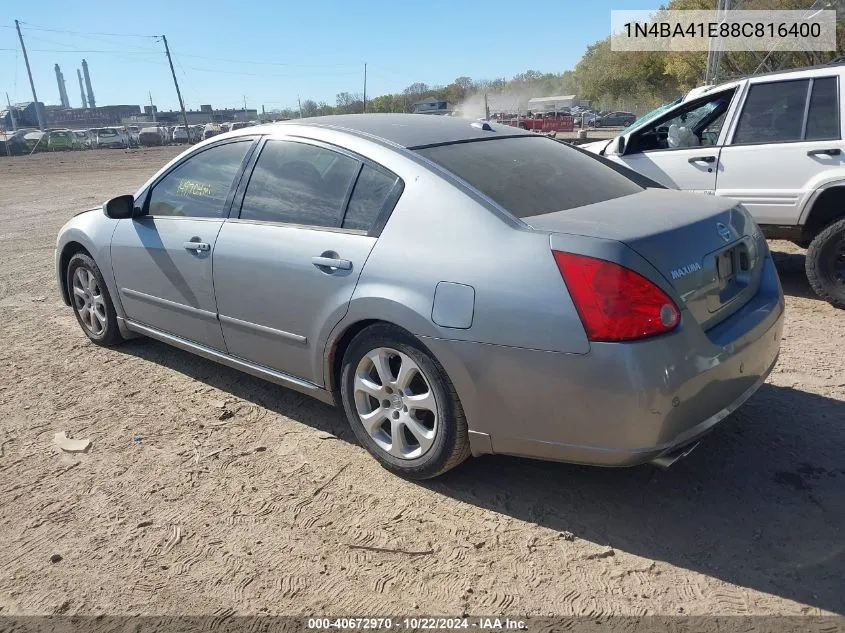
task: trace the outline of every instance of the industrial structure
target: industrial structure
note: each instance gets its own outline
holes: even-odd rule
[[[82,70],[85,80],[85,84],[87,92],[87,99],[89,108],[94,109],[96,106],[95,98],[93,92],[87,61],[84,58],[82,61]]]
[[[12,116],[16,119],[17,126],[21,128],[38,128],[38,110],[42,112],[42,119],[49,128],[88,129],[97,127],[127,125],[172,126],[183,125],[182,112],[178,110],[170,111],[160,111],[152,106],[128,105],[113,105],[84,108],[65,108],[61,106],[45,106],[40,102],[25,102],[12,105],[12,113],[8,108],[0,110],[0,127],[12,129]],[[205,105],[199,110],[187,110],[186,114],[189,124],[217,123],[256,120],[259,113],[254,109],[215,109],[210,105]]]
[[[68,96],[66,90],[66,86],[63,74],[58,64],[55,64],[54,68],[56,75],[59,93],[60,100],[62,107],[66,108],[70,107]]]
[[[88,106],[82,79],[81,71],[77,68],[77,74],[78,78],[81,97],[82,104],[81,108],[87,108]]]
[[[59,95],[60,105],[46,106],[40,101],[32,101],[13,104],[4,109],[0,109],[0,127],[11,130],[15,124],[20,128],[55,128],[88,129],[99,127],[127,125],[174,126],[184,125],[185,118],[189,124],[219,123],[256,120],[259,112],[254,109],[215,109],[209,104],[200,106],[200,110],[180,110],[159,112],[152,102],[149,106],[129,105],[119,105],[97,106],[87,61],[83,59],[77,71],[81,102],[81,108],[70,107],[64,76],[59,65],[54,65]]]
[[[199,110],[186,110],[185,114],[189,125],[211,123],[217,123],[254,120],[258,118],[258,111],[254,109],[215,109],[210,104],[201,106]],[[138,117],[126,123],[143,123],[147,122],[168,125],[183,125],[182,111],[160,111],[153,105],[144,107],[144,117]]]

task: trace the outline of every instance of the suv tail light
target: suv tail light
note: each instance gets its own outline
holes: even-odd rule
[[[590,341],[630,341],[662,334],[673,330],[680,323],[680,311],[671,298],[653,283],[638,273],[615,263],[591,257],[552,250],[555,261],[572,298]]]

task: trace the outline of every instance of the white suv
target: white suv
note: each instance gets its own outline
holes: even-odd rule
[[[762,75],[696,90],[676,104],[634,123],[616,138],[581,146],[631,168],[668,187],[737,198],[753,215],[769,239],[787,239],[807,249],[806,270],[811,287],[822,298],[845,309],[845,153],[843,105],[845,101],[845,63]]]

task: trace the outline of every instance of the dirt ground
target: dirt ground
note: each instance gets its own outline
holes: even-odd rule
[[[0,159],[0,576],[0,614],[437,614],[845,614],[845,533],[845,314],[814,298],[803,275],[803,251],[784,243],[773,243],[787,296],[787,321],[779,365],[766,385],[686,459],[664,472],[651,467],[609,470],[500,457],[474,459],[437,481],[417,485],[387,474],[358,446],[338,411],[306,397],[143,338],[111,350],[91,345],[58,295],[53,260],[57,230],[75,211],[138,188],[178,147],[126,151],[96,151]],[[94,442],[88,454],[63,454],[53,444],[53,434],[62,430]],[[371,551],[361,545],[403,552]]]

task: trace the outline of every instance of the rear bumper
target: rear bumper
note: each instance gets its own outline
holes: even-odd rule
[[[684,323],[672,334],[631,344],[593,343],[588,354],[566,354],[454,341],[426,340],[451,376],[466,412],[475,454],[490,452],[605,466],[630,466],[672,456],[681,448],[689,446],[735,410],[758,389],[775,365],[780,347],[784,309],[783,297],[772,259],[768,257],[759,293],[741,310],[705,334],[696,324],[686,327]]]

